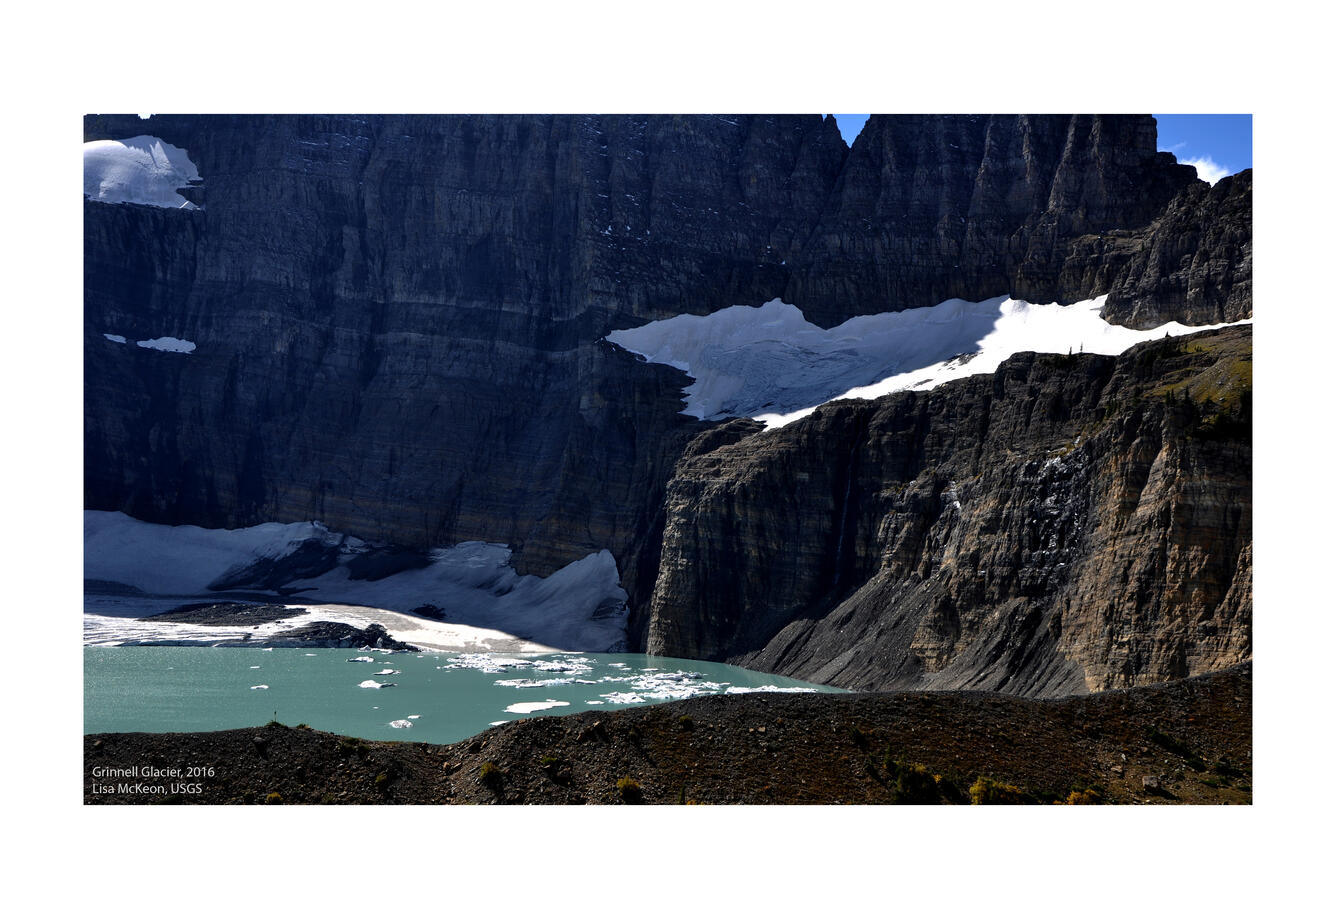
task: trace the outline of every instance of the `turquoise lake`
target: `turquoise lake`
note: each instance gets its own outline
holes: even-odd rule
[[[450,743],[475,735],[493,724],[516,719],[654,703],[698,695],[758,691],[839,692],[835,689],[717,663],[627,654],[393,653],[345,649],[169,647],[85,647],[84,652],[84,733],[140,731],[153,732],[208,731],[261,725],[271,720],[369,739]]]

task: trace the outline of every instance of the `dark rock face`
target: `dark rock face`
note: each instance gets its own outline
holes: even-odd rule
[[[264,644],[279,647],[289,647],[367,648],[393,651],[416,652],[421,648],[391,638],[383,625],[373,623],[361,629],[346,623],[321,621],[284,631],[264,640]]]
[[[1111,321],[1136,328],[1152,328],[1174,319],[1194,326],[1236,321],[1252,316],[1252,170],[1247,170],[1208,187],[1195,183],[1184,189],[1143,233],[1129,235],[1136,244],[1117,254],[1110,253],[1099,260],[1106,266],[1102,274],[1112,279],[1103,315]],[[1077,239],[1072,250],[1077,253],[1091,242]],[[1104,278],[1092,282],[1104,287]]]
[[[650,609],[649,652],[716,659],[851,688],[981,688],[1033,695],[1056,695],[1144,684],[1213,671],[1251,658],[1251,331],[1242,327],[1138,346],[1120,358],[1021,354],[1004,363],[996,374],[867,402],[836,402],[787,427],[687,453],[669,487],[662,562]]]
[[[781,296],[826,326],[859,314],[1010,293],[1036,300],[1074,300],[1111,291],[1106,311],[1135,325],[1250,313],[1250,178],[1208,186],[1156,148],[1150,116],[874,116],[849,150],[832,120],[813,116],[153,116],[88,116],[86,140],[150,133],[187,150],[203,178],[193,211],[85,203],[85,505],[157,522],[215,527],[313,519],[364,539],[417,549],[477,539],[509,543],[518,569],[543,575],[596,549],[612,549],[630,597],[634,643],[644,641],[649,597],[660,574],[666,482],[693,437],[740,437],[746,425],[718,433],[678,414],[683,375],[600,342],[611,329]],[[842,593],[871,564],[850,552],[787,576]],[[853,433],[840,431],[825,485],[863,482]],[[167,335],[196,343],[190,355],[144,349],[134,342]],[[763,617],[742,644],[719,636],[718,653],[757,648],[771,623]],[[805,534],[791,550],[795,565],[817,550]],[[415,564],[409,553],[366,572]],[[787,523],[809,529],[810,507]]]
[[[873,116],[858,136],[816,233],[800,256],[784,299],[802,307],[810,319],[828,326],[849,316],[930,305],[955,297],[976,301],[1006,293],[1036,302],[1070,302],[1107,292],[1078,284],[1064,284],[1060,272],[1068,241],[1083,234],[1148,225],[1180,190],[1195,183],[1193,168],[1178,165],[1171,154],[1156,153],[1155,121],[1148,116]]]
[[[267,520],[317,519],[369,539],[422,547],[479,538],[509,542],[520,565],[541,574],[597,548],[612,547],[634,586],[636,552],[652,529],[656,495],[693,423],[678,416],[680,373],[642,364],[598,340],[616,325],[769,297],[782,289],[782,255],[810,233],[846,152],[833,121],[813,118],[286,118],[156,117],[148,123],[89,118],[89,138],[152,131],[189,151],[204,177],[205,209],[181,213],[131,205],[86,204],[86,504],[160,522],[232,527]],[[169,334],[198,343],[193,355],[168,354],[108,342],[103,332],[139,340]]]
[[[304,614],[307,610],[272,604],[226,602],[218,603],[203,602],[182,605],[166,612],[143,618],[150,620],[207,625],[254,625],[282,620]]]

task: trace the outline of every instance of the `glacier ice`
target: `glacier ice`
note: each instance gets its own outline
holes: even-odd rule
[[[108,203],[135,203],[167,208],[196,209],[195,205],[179,194],[176,190],[201,180],[199,173],[186,151],[151,135],[140,135],[122,140],[98,140],[83,144],[84,195],[92,200]]]
[[[676,367],[694,378],[684,391],[686,414],[705,420],[750,416],[776,428],[805,416],[820,405],[838,398],[875,398],[895,391],[930,389],[947,381],[995,371],[1002,361],[1018,352],[1118,354],[1139,342],[1221,326],[1190,327],[1174,322],[1145,331],[1110,324],[1100,316],[1106,296],[1068,305],[1038,304],[1001,296],[978,302],[954,299],[929,307],[854,317],[829,330],[808,322],[799,307],[774,299],[759,307],[732,306],[704,316],[681,315],[609,334],[606,339],[652,362]]]

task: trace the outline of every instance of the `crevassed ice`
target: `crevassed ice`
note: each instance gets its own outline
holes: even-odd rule
[[[195,205],[177,193],[177,189],[200,180],[198,169],[184,150],[150,135],[140,135],[122,140],[100,140],[83,144],[84,195],[90,199],[107,203],[133,203],[169,208],[196,209]]]
[[[1002,296],[979,302],[952,299],[931,307],[856,317],[828,330],[807,322],[799,308],[775,299],[759,307],[732,306],[705,316],[682,315],[609,334],[606,339],[650,361],[676,367],[694,378],[685,391],[685,414],[704,419],[752,417],[776,428],[805,416],[820,405],[838,398],[874,398],[894,391],[930,389],[950,380],[995,371],[1003,360],[1021,351],[1117,354],[1142,341],[1222,327],[1218,325],[1192,327],[1173,322],[1144,332],[1108,323],[1100,315],[1106,296],[1071,304],[1037,304]]]

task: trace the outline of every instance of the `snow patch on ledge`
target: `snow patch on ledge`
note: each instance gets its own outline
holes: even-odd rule
[[[818,406],[839,398],[875,398],[895,391],[931,389],[949,380],[994,372],[1003,360],[1019,352],[1117,354],[1142,341],[1212,329],[1222,325],[1191,327],[1172,322],[1152,330],[1140,331],[1107,323],[1100,315],[1106,296],[1069,305],[1035,304],[1002,296],[979,302],[951,299],[935,306],[852,318],[829,331],[806,321],[800,308],[775,299],[759,307],[733,306],[705,316],[682,315],[609,334],[606,339],[651,361],[681,369],[694,378],[686,389],[684,414],[707,420],[749,416],[777,428],[809,414]]]
[[[550,649],[603,652],[625,649],[627,608],[615,560],[608,550],[591,553],[544,578],[519,574],[509,565],[511,549],[495,543],[469,542],[428,552],[422,566],[370,581],[352,577],[359,558],[383,550],[315,523],[268,523],[236,530],[150,524],[118,512],[84,511],[84,578],[128,585],[148,594],[227,599],[228,591],[212,586],[236,584],[235,590],[252,598],[259,588],[247,580],[250,571],[272,590],[281,587],[289,594],[276,602],[308,608],[316,618],[345,620],[347,615],[316,615],[338,603],[387,611],[386,628],[401,640],[426,646],[450,643],[490,647],[518,637]],[[441,611],[431,619],[407,615],[427,605]],[[111,640],[99,621],[98,642]],[[311,558],[326,558],[314,571]]]
[[[196,349],[196,344],[190,341],[171,337],[162,337],[154,339],[136,341],[137,345],[142,348],[174,353],[193,353]]]
[[[114,343],[123,344],[127,343],[127,339],[123,336],[110,333],[102,333],[104,338],[105,339]]]
[[[106,203],[132,203],[169,208],[196,209],[196,205],[177,193],[177,189],[201,181],[198,169],[184,150],[151,135],[140,135],[126,139],[91,141],[83,145],[84,197]]]

